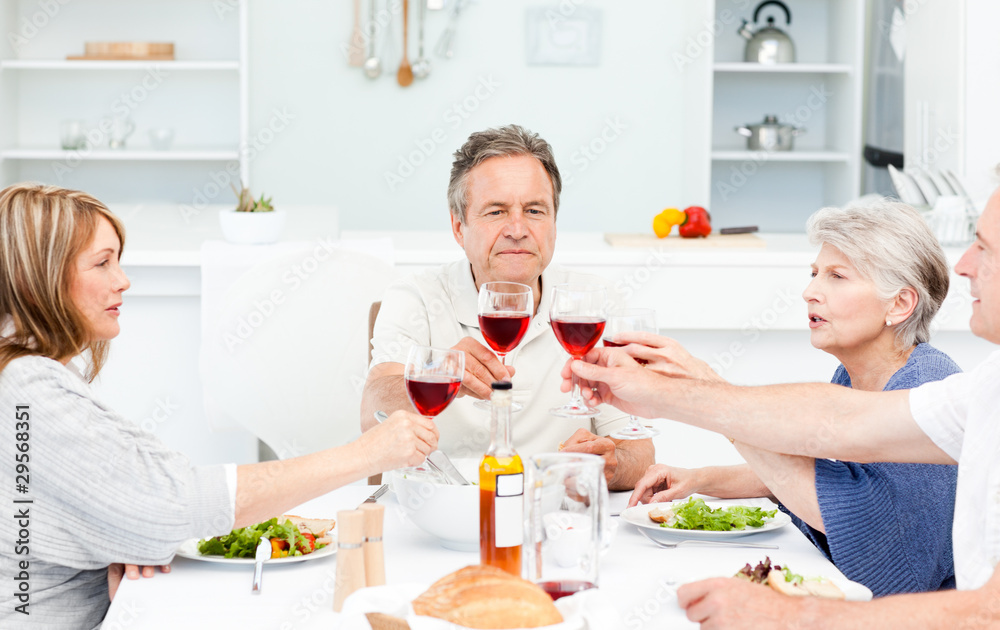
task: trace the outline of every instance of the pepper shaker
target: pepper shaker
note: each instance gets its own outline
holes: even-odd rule
[[[351,593],[366,586],[364,553],[362,546],[364,535],[364,513],[359,510],[337,512],[338,530],[338,548],[333,610],[339,613],[342,609],[344,601]]]
[[[367,587],[385,585],[385,568],[382,538],[383,532],[384,506],[376,503],[365,503],[359,509],[364,513],[364,541],[363,546],[366,583]]]

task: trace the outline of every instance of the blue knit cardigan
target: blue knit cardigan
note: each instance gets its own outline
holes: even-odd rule
[[[954,512],[957,467],[943,465],[880,463],[863,464],[817,459],[815,463],[816,490],[826,534],[813,529],[793,514],[789,513],[796,525],[847,577],[870,588],[876,597],[897,593],[931,591],[955,587],[951,534]],[[927,382],[940,380],[961,370],[950,357],[924,342],[916,346],[906,364],[892,376],[883,391],[910,389]],[[831,383],[851,387],[850,377],[842,364],[835,373]]]

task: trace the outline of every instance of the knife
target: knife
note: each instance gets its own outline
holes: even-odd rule
[[[262,537],[260,540],[255,553],[255,567],[252,588],[252,593],[259,594],[261,590],[261,585],[263,565],[271,556],[272,547],[268,538]]]

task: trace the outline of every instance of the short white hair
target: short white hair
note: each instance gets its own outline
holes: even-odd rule
[[[901,350],[929,340],[931,322],[948,293],[950,273],[943,249],[923,218],[909,205],[884,198],[842,208],[823,208],[812,215],[807,222],[807,234],[812,245],[830,244],[840,250],[863,276],[874,283],[880,299],[890,302],[905,288],[911,288],[917,295],[917,304],[911,316],[896,327],[896,344]]]

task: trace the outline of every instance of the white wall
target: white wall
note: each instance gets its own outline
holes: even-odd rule
[[[654,215],[665,206],[707,203],[710,83],[709,54],[696,55],[692,63],[679,70],[672,54],[683,49],[713,15],[712,1],[666,2],[661,0],[530,2],[526,0],[481,0],[470,5],[460,18],[451,61],[433,55],[431,76],[402,89],[393,80],[400,61],[401,35],[397,35],[387,75],[372,82],[346,63],[341,47],[349,38],[353,3],[293,0],[285,2],[250,2],[251,136],[269,120],[275,109],[286,109],[295,119],[251,164],[252,185],[284,203],[315,203],[332,199],[340,209],[342,229],[446,229],[447,221],[446,190],[452,154],[473,131],[514,121],[538,132],[552,144],[567,183],[564,190],[559,227],[570,230],[645,231]],[[578,5],[603,11],[602,63],[596,67],[530,67],[525,64],[525,8],[530,6],[573,7]],[[619,121],[624,128],[592,163],[579,150],[599,141],[610,121]],[[422,143],[431,154],[395,187],[388,185],[384,174],[396,172],[412,153],[420,163]],[[447,22],[447,11],[428,11],[427,48],[432,50]],[[411,11],[410,61],[416,57],[415,7]],[[456,108],[465,103],[471,110],[464,119]]]

